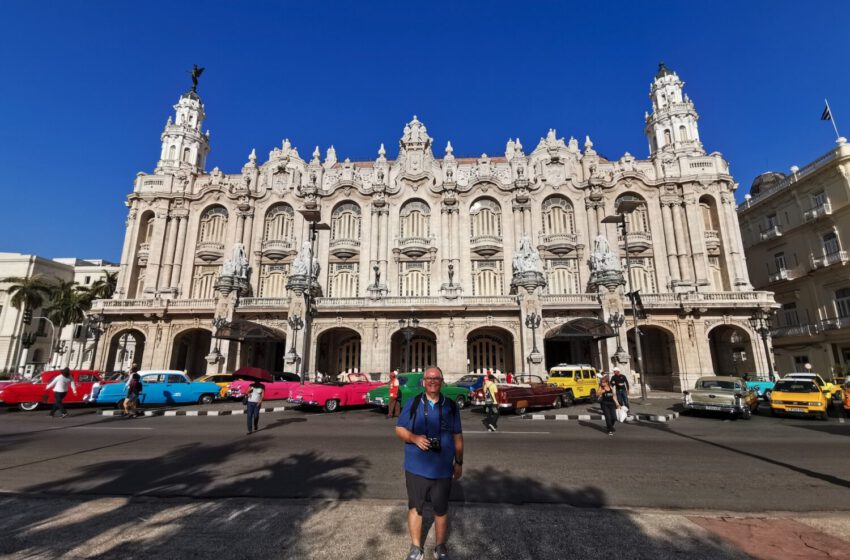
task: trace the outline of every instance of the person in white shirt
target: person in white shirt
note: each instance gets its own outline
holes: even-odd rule
[[[249,387],[248,392],[246,396],[247,400],[247,409],[246,413],[247,421],[247,434],[249,435],[254,431],[258,430],[260,407],[263,400],[264,392],[264,385],[258,381],[254,381]]]
[[[52,418],[57,410],[61,411],[61,417],[64,418],[67,416],[67,412],[62,401],[67,393],[70,385],[71,391],[76,395],[76,385],[71,377],[69,368],[66,367],[61,370],[60,374],[56,376],[50,381],[46,387],[47,392],[52,389],[54,393],[54,402],[49,416]]]

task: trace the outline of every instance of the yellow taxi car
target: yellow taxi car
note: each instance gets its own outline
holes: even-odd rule
[[[841,388],[840,384],[825,381],[819,374],[813,373],[804,373],[798,372],[796,373],[790,373],[783,376],[783,379],[807,379],[816,383],[826,395],[828,400],[831,400],[837,396],[840,392]]]
[[[771,414],[781,413],[802,414],[814,414],[823,420],[827,420],[829,402],[830,401],[822,389],[812,379],[784,378],[775,383],[770,402]]]
[[[220,387],[219,398],[226,398],[226,394],[232,382],[236,381],[236,378],[231,374],[208,374],[210,375],[205,375],[193,381],[204,382],[210,382],[214,383]]]
[[[578,399],[595,399],[599,385],[597,371],[592,366],[585,364],[570,365],[566,364],[560,364],[551,368],[546,382],[557,386],[565,391],[562,401],[568,405]]]

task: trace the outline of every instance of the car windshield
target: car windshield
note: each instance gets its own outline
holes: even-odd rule
[[[408,378],[406,377],[398,377],[399,386],[401,386],[406,385]]]
[[[704,380],[700,382],[698,388],[703,389],[715,389],[732,390],[735,388],[735,384],[733,381],[721,380]]]
[[[811,393],[818,392],[817,386],[812,381],[802,380],[783,380],[775,384],[774,392],[807,393]]]
[[[478,381],[478,376],[474,375],[466,375],[459,379],[456,383],[457,384],[473,384]]]
[[[788,377],[792,379],[796,379],[811,380],[819,386],[823,386],[824,382],[819,376],[815,376],[803,374],[793,374],[788,376]]]

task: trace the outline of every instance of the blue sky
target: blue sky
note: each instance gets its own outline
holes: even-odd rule
[[[152,172],[159,154],[159,135],[173,104],[190,83],[186,70],[196,63],[207,68],[199,89],[206,107],[213,148],[206,167],[237,173],[254,147],[261,160],[286,137],[307,157],[315,145],[334,145],[339,158],[372,159],[382,141],[394,158],[404,124],[415,114],[426,124],[440,155],[450,139],[457,155],[502,154],[508,137],[519,137],[529,151],[551,126],[563,137],[590,135],[598,152],[613,159],[627,151],[640,158],[648,156],[642,116],[649,109],[648,88],[660,60],[679,73],[700,114],[701,137],[708,151],[719,151],[730,161],[740,200],[758,173],[807,163],[835,145],[831,125],[818,119],[827,96],[843,134],[850,136],[850,77],[845,56],[849,2],[689,2],[315,2],[40,2],[5,0],[0,5],[0,182],[5,210],[0,225],[0,251],[119,260],[124,233],[125,199],[137,171]]]

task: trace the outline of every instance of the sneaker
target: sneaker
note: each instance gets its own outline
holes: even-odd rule
[[[612,431],[608,431],[608,435],[611,436],[615,435],[614,434],[614,432]]]
[[[405,558],[405,560],[423,560],[424,556],[424,550],[412,544],[410,550],[408,554]]]
[[[441,544],[436,546],[433,556],[434,560],[446,560],[449,558],[445,544]]]

